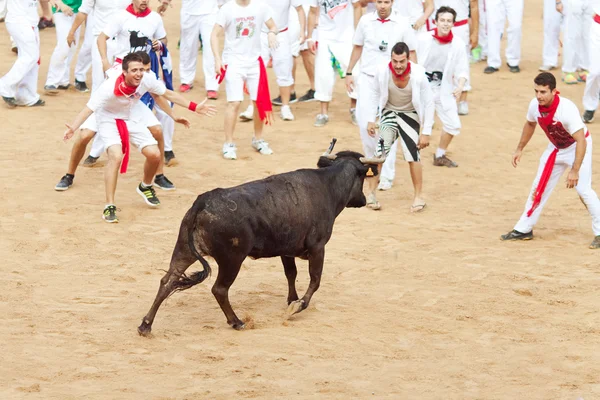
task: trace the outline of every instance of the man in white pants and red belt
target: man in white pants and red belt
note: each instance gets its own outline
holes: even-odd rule
[[[590,67],[586,82],[583,99],[584,112],[583,117],[584,122],[589,123],[593,122],[595,112],[599,104],[600,90],[600,4],[593,7],[594,13],[592,20],[592,25],[590,29],[590,33],[587,39],[588,48],[588,52],[590,59]]]
[[[458,37],[454,37],[452,30],[454,20],[456,13],[452,8],[444,6],[438,9],[436,13],[436,27],[432,33],[421,37],[417,52],[417,57],[421,66],[425,68],[434,97],[435,110],[442,123],[442,133],[439,145],[434,155],[433,166],[457,167],[459,165],[448,158],[446,154],[447,149],[454,137],[460,134],[461,124],[458,113],[456,101],[461,95],[468,76],[468,59],[465,49],[466,44]]]
[[[203,42],[202,63],[206,91],[209,99],[217,100],[219,85],[216,78],[215,66],[215,62],[211,47],[210,36],[215,23],[218,10],[219,3],[223,3],[223,0],[182,0],[180,17],[181,25],[180,54],[180,78],[181,84],[179,88],[180,92],[185,93],[192,89],[195,77],[198,57],[198,51],[200,43],[199,39],[200,35],[204,38]]]
[[[290,37],[289,26],[289,22],[290,6],[296,10],[300,24],[300,30],[304,32],[306,24],[304,11],[301,0],[262,0],[273,9],[273,19],[276,26],[280,29],[278,33],[277,38],[279,45],[276,49],[270,49],[268,41],[268,29],[264,24],[261,31],[261,56],[263,60],[268,60],[272,58],[272,67],[276,77],[280,92],[281,105],[280,116],[283,121],[294,121],[294,116],[290,108],[291,90],[294,83],[292,71],[293,70],[294,58],[292,54],[292,44],[297,38]],[[243,114],[241,118],[248,120],[253,118],[253,106],[251,103]]]
[[[263,138],[263,125],[272,123],[272,108],[268,85],[268,78],[266,74],[265,61],[261,56],[261,30],[264,23],[269,29],[268,35],[269,47],[273,49],[278,46],[277,36],[278,30],[272,17],[273,12],[269,6],[262,2],[255,0],[232,0],[221,7],[218,13],[217,20],[211,35],[211,44],[215,62],[215,66],[221,80],[225,80],[227,99],[227,106],[225,114],[225,142],[222,149],[224,159],[237,160],[237,149],[233,139],[234,130],[240,104],[244,97],[244,83],[247,87],[251,100],[255,102],[253,149],[264,155],[271,155],[272,151],[269,145]],[[222,56],[219,47],[219,37],[222,33],[225,37],[224,50]]]
[[[521,46],[523,12],[524,0],[486,0],[487,11],[486,9],[488,40],[488,51],[487,66],[483,72],[489,75],[498,71],[501,65],[501,41],[507,19],[508,25],[506,35],[507,42],[505,51],[507,64],[510,72],[515,73],[520,72]]]
[[[360,20],[356,29],[353,40],[354,45],[346,73],[346,88],[348,93],[357,92],[356,115],[361,139],[365,156],[369,158],[373,157],[377,143],[375,139],[369,135],[367,129],[372,105],[377,104],[379,99],[374,97],[375,93],[371,87],[376,84],[375,73],[380,65],[390,63],[391,49],[395,43],[404,42],[409,48],[411,62],[416,63],[416,54],[415,49],[417,45],[416,35],[407,18],[401,16],[393,10],[394,0],[375,0],[376,11],[363,15]],[[397,143],[395,142],[383,165],[378,189],[383,190],[390,189],[394,180]],[[360,59],[360,73],[355,81],[352,71]]]
[[[37,92],[37,83],[40,59],[40,42],[38,24],[38,0],[8,0],[7,13],[5,20],[7,30],[17,44],[18,50],[18,58],[13,66],[0,80],[0,95],[9,108],[14,108],[18,106],[41,106],[45,104]]]
[[[567,188],[575,188],[581,200],[592,217],[592,229],[595,237],[590,245],[590,249],[600,249],[600,200],[591,186],[592,178],[592,139],[587,128],[580,118],[578,109],[572,101],[560,96],[556,88],[556,79],[551,73],[543,72],[534,79],[536,98],[531,101],[528,109],[527,120],[524,126],[520,141],[512,158],[512,163],[515,168],[520,161],[523,150],[533,135],[536,125],[540,125],[550,142],[547,148],[540,159],[540,165],[523,213],[513,230],[501,236],[501,240],[528,240],[533,238],[533,230],[552,191],[565,171],[569,170],[566,183]]]
[[[409,61],[409,48],[405,43],[399,42],[394,45],[391,51],[391,62],[379,64],[375,72],[374,82],[367,89],[371,91],[369,98],[375,100],[369,104],[368,127],[369,136],[376,137],[376,120],[379,116],[379,138],[383,139],[383,150],[379,144],[375,151],[375,156],[381,159],[382,153],[389,154],[393,145],[398,141],[401,145],[404,158],[408,163],[414,188],[414,196],[410,212],[419,212],[423,210],[426,204],[422,196],[422,167],[420,161],[420,150],[428,146],[432,128],[434,107],[432,94],[424,68]],[[375,196],[375,189],[377,185],[377,172],[370,170],[365,181],[367,196],[367,208],[377,210],[381,207]],[[381,164],[377,170],[381,171]]]
[[[309,13],[308,30],[308,45],[310,50],[316,53],[315,62],[315,97],[320,103],[320,111],[315,120],[314,126],[321,127],[327,124],[329,120],[328,112],[334,88],[336,75],[344,78],[347,71],[353,47],[352,42],[355,27],[358,23],[362,12],[359,0],[310,0],[311,9]],[[352,122],[356,124],[355,106],[357,93],[348,93],[351,99],[350,113]],[[318,43],[312,38],[312,34],[318,20]],[[350,72],[358,74],[358,70],[356,69]]]

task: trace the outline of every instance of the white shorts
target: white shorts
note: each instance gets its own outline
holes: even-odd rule
[[[228,64],[225,79],[225,83],[227,99],[228,102],[241,102],[244,98],[244,82],[250,94],[250,100],[256,101],[257,97],[260,74],[260,69],[259,62],[257,61],[252,64],[243,66],[232,64]],[[268,61],[263,60],[266,64]]]
[[[268,34],[263,32],[261,34],[261,55],[265,63],[268,63],[269,58],[273,58],[273,70],[276,76],[278,86],[283,87],[288,87],[294,84],[292,73],[294,59],[291,52],[289,40],[289,31],[288,31],[278,33],[277,38],[279,45],[277,49],[270,49],[268,45]]]
[[[130,144],[136,146],[141,152],[144,147],[158,144],[146,126],[130,121],[126,121],[129,132],[129,136]],[[116,122],[112,121],[103,121],[98,124],[98,134],[104,146],[104,152],[110,147],[116,145],[122,146],[121,138],[117,128]]]
[[[440,94],[440,90],[436,88],[432,88],[434,99],[435,112],[442,123],[444,131],[451,135],[456,136],[460,134],[461,126],[461,122],[458,113],[457,105],[455,99],[450,95],[442,99],[442,95]]]

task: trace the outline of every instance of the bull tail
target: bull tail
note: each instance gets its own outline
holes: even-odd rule
[[[187,277],[184,273],[176,283],[176,291],[186,290],[196,285],[201,283],[211,275],[211,268],[208,262],[203,257],[197,249],[194,240],[194,233],[197,227],[198,213],[204,209],[205,204],[200,195],[191,208],[190,213],[193,217],[193,222],[188,230],[188,245],[191,252],[203,266],[203,270],[195,272]]]

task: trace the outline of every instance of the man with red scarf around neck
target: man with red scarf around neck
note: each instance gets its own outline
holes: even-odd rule
[[[456,13],[452,8],[444,6],[437,10],[435,19],[437,28],[430,34],[423,35],[420,39],[417,55],[419,62],[426,70],[434,97],[435,110],[442,123],[442,132],[439,145],[433,157],[433,166],[458,167],[458,164],[451,160],[446,155],[447,149],[454,137],[460,134],[461,124],[458,112],[457,101],[461,96],[468,77],[469,63],[465,48],[466,44],[458,37],[454,37],[452,31],[456,17]]]
[[[218,75],[220,84],[224,79],[227,97],[227,105],[224,124],[225,140],[222,150],[223,158],[231,160],[237,159],[237,149],[233,139],[235,126],[240,104],[244,97],[244,85],[245,85],[255,106],[254,125],[254,136],[252,140],[252,146],[255,150],[264,155],[269,155],[273,153],[268,143],[263,138],[263,125],[272,123],[272,109],[265,63],[261,56],[261,29],[264,23],[269,30],[267,34],[269,48],[274,49],[278,47],[277,34],[278,30],[272,17],[273,11],[268,5],[256,0],[232,0],[221,7],[217,16],[217,20],[211,35],[211,46],[215,60],[215,69]],[[219,42],[220,35],[224,35],[225,39],[223,54],[221,54]]]
[[[522,216],[511,232],[501,236],[501,240],[529,240],[533,238],[533,230],[552,191],[565,171],[569,169],[566,184],[567,188],[575,187],[578,194],[592,218],[592,227],[595,237],[590,246],[591,249],[600,249],[600,200],[591,186],[592,176],[592,140],[589,132],[579,116],[579,111],[573,102],[560,96],[556,88],[556,79],[551,73],[545,72],[540,74],[534,79],[536,98],[531,101],[519,144],[512,158],[512,164],[516,168],[521,158],[523,150],[530,140],[538,123],[550,141],[540,160],[540,165]]]
[[[424,68],[409,61],[410,50],[405,43],[399,42],[394,45],[391,52],[391,61],[387,64],[382,64],[376,69],[374,82],[369,87],[373,93],[367,93],[369,99],[373,99],[368,115],[368,123],[367,130],[370,136],[376,137],[376,118],[379,117],[379,138],[383,139],[383,149],[378,145],[374,155],[379,159],[383,154],[387,157],[394,143],[399,140],[405,160],[408,162],[414,189],[414,197],[410,212],[421,212],[425,207],[425,202],[421,195],[422,185],[422,167],[420,161],[420,150],[428,146],[433,124],[433,116],[434,110],[433,97]],[[377,185],[377,176],[382,167],[380,163],[376,170],[371,170],[371,174],[367,173],[367,177],[365,181],[367,196],[367,207],[374,210],[380,209],[380,205],[375,196],[375,192]]]
[[[108,155],[108,160],[105,170],[106,205],[102,217],[106,222],[113,223],[118,222],[114,200],[118,175],[127,171],[130,149],[130,143],[136,145],[147,159],[144,165],[143,179],[136,190],[148,205],[152,207],[158,207],[160,203],[153,188],[152,183],[158,167],[161,155],[157,142],[142,121],[137,121],[131,112],[141,97],[147,92],[160,96],[164,95],[166,91],[164,84],[149,74],[145,74],[145,70],[142,57],[138,54],[132,53],[124,57],[122,65],[123,73],[113,77],[109,77],[92,95],[86,106],[78,115],[71,125],[67,124],[67,129],[64,135],[65,140],[70,139],[76,131],[91,114],[95,114],[98,127],[98,134],[101,138]],[[171,113],[173,119],[189,127],[189,122],[184,118],[173,117]]]

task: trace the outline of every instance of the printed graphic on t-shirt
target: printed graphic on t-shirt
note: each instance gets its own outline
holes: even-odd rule
[[[146,51],[148,54],[152,47],[152,42],[149,38],[145,36],[140,36],[140,31],[129,31],[130,35],[129,39],[130,47],[130,53],[141,51]]]
[[[559,149],[564,149],[572,145],[575,141],[572,136],[564,127],[560,121],[554,121],[544,129],[544,127],[540,122],[540,125],[545,132],[549,140]]]
[[[348,5],[348,0],[320,0],[321,7],[323,7],[325,13],[332,19],[341,11],[345,9]]]
[[[250,38],[254,36],[256,30],[255,17],[251,16],[252,17],[244,17],[236,18],[235,22],[236,24],[236,39],[239,39],[241,37],[245,37]]]

